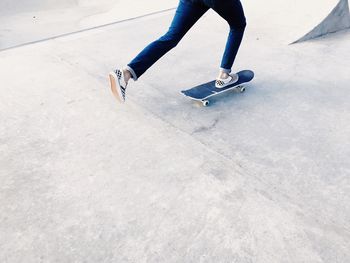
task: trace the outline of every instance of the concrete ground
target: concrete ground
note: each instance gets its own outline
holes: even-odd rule
[[[350,262],[350,106],[349,102],[350,32],[344,31],[313,41],[289,46],[277,41],[270,29],[260,24],[249,24],[234,70],[250,68],[255,71],[256,77],[244,94],[232,92],[214,100],[209,108],[200,108],[179,93],[183,89],[215,78],[227,34],[227,25],[210,11],[190,32],[179,46],[163,58],[137,82],[131,84],[125,105],[117,104],[109,89],[107,74],[114,67],[125,64],[145,45],[165,31],[172,16],[172,12],[165,13],[0,52],[0,208],[0,262],[7,262],[281,262]]]
[[[74,32],[89,30],[93,28],[135,18],[170,9],[175,8],[177,4],[177,0],[151,0],[146,6],[143,0],[74,0],[28,0],[24,1],[0,0],[0,50],[2,50],[30,43],[34,43],[44,39],[48,39]]]

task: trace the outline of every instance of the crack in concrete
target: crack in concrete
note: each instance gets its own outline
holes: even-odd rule
[[[208,126],[200,126],[200,127],[195,129],[191,134],[192,135],[196,134],[197,133],[201,133],[206,132],[216,127],[219,121],[219,118],[216,118],[212,124]]]

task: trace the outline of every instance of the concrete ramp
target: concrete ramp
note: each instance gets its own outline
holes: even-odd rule
[[[304,36],[298,40],[293,43],[296,43],[319,37],[327,34],[336,32],[350,27],[350,16],[348,0],[340,0],[338,4],[324,20],[312,30]]]
[[[286,43],[293,43],[307,40],[350,27],[350,17],[349,13],[348,0],[323,0],[325,1],[313,0],[304,1],[302,0],[290,0],[286,1],[274,0],[267,0],[259,3],[253,0],[242,0],[245,6],[248,22],[252,26],[258,25],[261,30],[261,35],[266,38]]]
[[[75,262],[136,263],[197,263],[251,262],[258,263],[350,263],[350,74],[350,30],[316,42],[309,41],[298,45],[287,45],[311,31],[331,13],[339,1],[321,0],[242,0],[246,8],[249,26],[233,70],[252,69],[256,74],[244,94],[233,91],[213,100],[210,107],[200,109],[180,94],[180,90],[198,85],[216,77],[228,31],[227,23],[212,11],[205,15],[177,47],[159,61],[137,82],[131,81],[127,93],[127,103],[118,105],[110,90],[107,72],[127,63],[147,44],[166,30],[175,11],[126,21],[92,30],[0,52],[0,263]],[[8,7],[22,10],[18,2],[23,2],[23,13],[4,16],[0,7],[0,40],[25,41],[77,29],[92,22],[112,18],[118,21],[116,5],[124,4],[132,6],[138,3],[149,8],[157,1],[160,6],[171,2],[166,0],[113,0],[113,4],[98,5],[98,0],[80,2],[56,1],[64,9],[34,9],[27,3],[35,0],[12,1]]]

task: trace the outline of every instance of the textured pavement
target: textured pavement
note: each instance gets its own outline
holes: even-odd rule
[[[227,26],[212,11],[204,16],[179,45],[129,88],[125,105],[117,104],[109,89],[107,75],[108,71],[129,61],[141,48],[166,30],[173,13],[169,12],[6,51],[0,52],[0,208],[0,262],[7,262],[309,262],[350,262],[350,164],[350,130],[349,55],[350,32],[343,31],[324,38],[296,45],[284,45],[259,24],[249,25],[235,68],[239,70],[248,68],[255,71],[256,77],[244,94],[232,92],[213,100],[211,107],[201,108],[179,94],[180,90],[215,78],[227,34]]]

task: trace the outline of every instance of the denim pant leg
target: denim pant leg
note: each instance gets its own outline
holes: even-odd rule
[[[223,72],[230,73],[237,54],[242,41],[246,25],[246,21],[242,5],[240,0],[234,0],[218,1],[212,0],[213,4],[213,9],[223,18],[227,21],[230,27],[230,31],[228,37],[226,45],[221,64],[221,69]]]
[[[203,5],[193,3],[189,0],[180,0],[179,4],[172,22],[167,33],[155,41],[150,44],[127,65],[129,70],[132,74],[133,79],[136,80],[149,68],[159,59],[178,44],[179,42],[188,31],[209,8]]]

